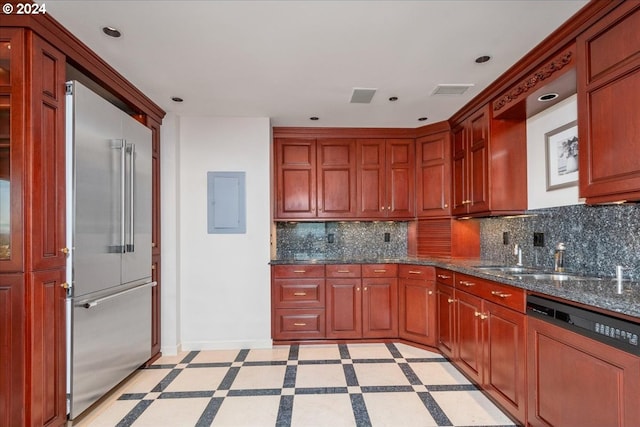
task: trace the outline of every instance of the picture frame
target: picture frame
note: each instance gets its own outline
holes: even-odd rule
[[[551,191],[572,186],[576,186],[578,182],[578,134],[577,121],[571,122],[545,133],[546,187],[547,191]]]

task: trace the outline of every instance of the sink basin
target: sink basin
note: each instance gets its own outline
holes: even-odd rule
[[[538,273],[521,273],[516,275],[520,278],[523,279],[529,278],[539,280],[553,280],[557,281],[574,280],[602,280],[601,278],[585,276],[567,273],[544,273],[540,272]]]
[[[475,266],[476,269],[484,271],[491,271],[511,273],[533,273],[537,271],[531,268],[516,266],[487,266],[481,265],[483,266]]]

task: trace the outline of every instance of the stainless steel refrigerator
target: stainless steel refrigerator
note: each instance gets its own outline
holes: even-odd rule
[[[67,83],[67,153],[68,247],[72,248],[68,267],[70,287],[68,291],[68,364],[69,419],[74,419],[151,357],[151,287],[156,285],[151,279],[151,197],[152,175],[151,171],[152,143],[151,131],[118,108],[77,81]]]

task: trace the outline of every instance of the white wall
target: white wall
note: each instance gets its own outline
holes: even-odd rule
[[[267,347],[271,345],[270,332],[270,196],[270,126],[268,118],[179,117],[179,139],[173,159],[177,164],[175,176],[166,178],[176,183],[176,212],[165,213],[165,191],[171,191],[169,186],[163,188],[163,234],[165,221],[177,223],[175,259],[166,257],[164,248],[170,243],[162,235],[163,255],[163,307],[176,312],[176,326],[175,343],[171,342],[171,326],[163,322],[162,347],[170,355],[173,348],[187,350],[226,348]],[[207,234],[207,171],[246,171],[247,234],[218,235]],[[164,273],[166,263],[175,263],[177,271],[176,277],[177,301],[171,300],[172,295],[164,295],[165,280]],[[162,151],[163,173],[166,160]]]
[[[549,191],[546,190],[545,143],[544,134],[577,119],[577,96],[573,95],[559,103],[533,116],[527,120],[527,168],[528,190],[528,209],[534,209],[548,207],[578,204],[578,187],[576,186]]]

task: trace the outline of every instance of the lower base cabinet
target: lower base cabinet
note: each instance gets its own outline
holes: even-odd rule
[[[436,343],[436,300],[435,271],[434,267],[429,267],[405,265],[400,265],[398,274],[399,298],[399,337],[414,342],[435,347]]]
[[[571,426],[592,427],[637,426],[640,419],[640,361],[638,357],[575,333],[529,316],[528,321],[528,426]]]

